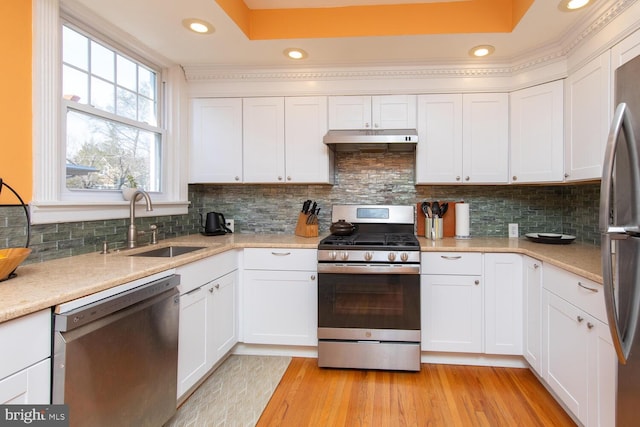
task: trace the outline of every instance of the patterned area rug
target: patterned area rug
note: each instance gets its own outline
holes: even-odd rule
[[[176,414],[164,427],[239,426],[255,426],[261,414],[291,361],[291,357],[232,355],[214,372],[178,410]]]

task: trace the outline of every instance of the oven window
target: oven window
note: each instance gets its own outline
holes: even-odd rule
[[[377,274],[346,274],[320,273],[318,287],[318,327],[347,328],[394,329],[420,330],[420,294],[419,275]]]

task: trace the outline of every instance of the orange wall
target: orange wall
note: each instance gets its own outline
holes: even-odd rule
[[[31,67],[32,36],[31,1],[21,0],[0,0],[0,49],[3,59],[0,71],[0,177],[15,190],[17,191],[26,203],[32,200],[32,74]],[[18,204],[18,200],[7,188],[3,188],[0,198],[0,204],[5,203]]]

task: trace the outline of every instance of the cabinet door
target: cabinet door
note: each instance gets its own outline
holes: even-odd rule
[[[218,99],[193,99],[191,105],[191,127],[189,177],[189,183],[233,183],[242,182],[242,99],[220,98]]]
[[[253,183],[285,183],[285,150],[284,127],[284,97],[266,97],[264,98],[244,98],[243,103],[243,158],[244,182]]]
[[[612,73],[611,78],[611,94],[614,94],[615,82],[614,73],[617,68],[633,59],[640,54],[640,30],[637,30],[611,48],[611,69]],[[611,111],[614,111],[613,104],[611,106]]]
[[[564,96],[562,80],[556,81],[517,91],[510,94],[510,125],[511,139],[510,143],[511,155],[510,165],[511,169],[511,182],[515,183],[544,182],[561,182],[563,178],[563,167],[564,139],[563,116],[564,112],[563,103]]]
[[[416,95],[384,95],[382,96],[376,96],[372,97],[372,120],[374,129],[416,129],[416,102],[417,98]]]
[[[477,353],[482,352],[482,297],[481,276],[427,275],[421,275],[421,320],[422,337],[421,350],[426,351],[443,351]]]
[[[322,142],[328,128],[327,115],[327,97],[285,97],[285,110],[286,178],[287,182],[300,183],[333,183],[333,153],[327,145]]]
[[[607,324],[596,319],[588,318],[587,323],[588,332],[590,336],[589,361],[589,378],[590,376],[588,426],[606,427],[615,425],[616,399],[617,386],[616,382],[618,361]]]
[[[207,291],[210,304],[208,304],[206,326],[210,331],[208,334],[207,350],[208,366],[213,367],[238,341],[238,293],[237,270],[207,284],[205,287]]]
[[[417,128],[419,137],[416,152],[416,184],[443,183],[452,183],[461,182],[462,176],[462,95],[458,94],[448,95],[419,95],[417,108],[418,114]]]
[[[207,292],[204,285],[180,296],[179,336],[178,345],[178,398],[198,382],[209,369],[207,362],[207,326],[206,322],[207,310]]]
[[[331,96],[328,98],[329,106],[329,129],[338,130],[363,129],[372,129],[372,124],[371,119],[372,113],[370,96]]]
[[[543,377],[549,386],[581,423],[587,424],[588,410],[589,375],[589,351],[591,347],[585,325],[585,313],[576,307],[552,293],[544,289],[543,294],[543,351],[544,355],[543,370]]]
[[[298,345],[317,346],[317,281],[315,272],[303,271],[281,271],[245,270],[243,293],[243,316],[244,342],[249,343],[283,345]]]
[[[575,181],[601,178],[604,153],[610,122],[611,113],[610,86],[610,54],[608,50],[568,77],[566,85],[566,119],[565,154],[565,177],[567,181]]]
[[[525,358],[530,365],[538,374],[542,374],[541,367],[542,329],[542,319],[541,315],[542,311],[542,262],[532,258],[525,256],[523,260],[523,296],[524,302],[523,306],[524,310],[523,323],[523,353]]]
[[[508,93],[479,94],[463,94],[463,178],[464,182],[475,184],[482,183],[508,183],[509,139],[509,124]]]
[[[51,384],[51,358],[47,358],[0,381],[0,405],[15,404],[15,405],[34,404],[51,404],[51,398],[50,392]]]
[[[489,253],[484,255],[485,264],[484,275],[485,345],[484,352],[490,354],[522,355],[522,257],[518,254],[507,254]]]

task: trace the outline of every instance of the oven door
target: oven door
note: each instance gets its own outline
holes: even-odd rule
[[[334,329],[338,328],[376,330],[394,330],[417,331],[419,337],[420,323],[420,283],[419,274],[403,274],[383,273],[379,274],[361,273],[318,273],[318,318],[319,336],[324,328]]]

